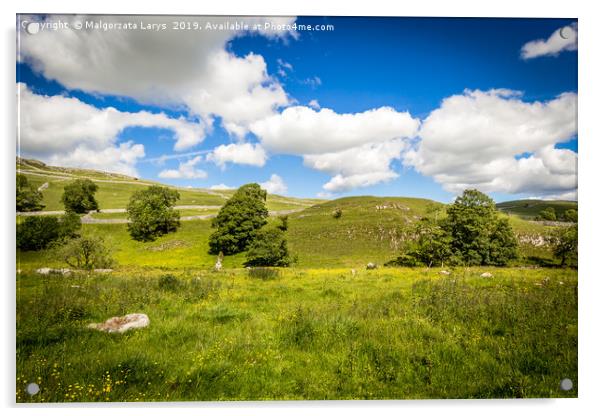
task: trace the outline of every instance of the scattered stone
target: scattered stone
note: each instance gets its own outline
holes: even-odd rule
[[[351,272],[352,276],[356,276],[356,272],[357,273],[355,269],[351,269]]]
[[[377,268],[377,265],[374,263],[371,262],[367,264],[366,267],[367,270],[372,270]]]
[[[39,274],[45,275],[54,274],[68,275],[71,274],[71,270],[67,268],[55,269],[46,267],[44,268],[40,268],[35,271]]]
[[[79,285],[71,285],[71,288],[81,288],[81,286]]]
[[[559,280],[559,285],[564,285],[564,282],[560,281]]]
[[[96,273],[109,273],[113,271],[113,269],[94,269],[93,271]]]
[[[494,275],[489,272],[485,272],[480,275],[480,276],[484,278],[492,278],[493,276]]]
[[[448,275],[452,274],[450,272],[446,270],[443,270],[439,272],[439,274],[444,275]]]
[[[144,328],[150,324],[150,320],[146,314],[138,313],[134,313],[119,317],[113,317],[102,323],[92,323],[87,326],[89,328],[110,333],[123,333],[132,329]]]

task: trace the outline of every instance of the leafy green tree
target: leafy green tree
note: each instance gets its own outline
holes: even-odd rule
[[[447,209],[447,216],[443,222],[443,228],[448,232],[451,239],[450,246],[452,253],[466,265],[502,265],[516,257],[518,244],[507,219],[499,217],[493,199],[475,189],[465,190]]]
[[[551,245],[554,256],[560,260],[561,267],[568,265],[576,265],[578,257],[578,227],[576,223],[575,225],[568,226],[566,227],[559,227],[555,230],[552,233],[548,238],[548,243]]]
[[[285,234],[280,228],[271,228],[267,229],[262,229],[256,233],[254,240],[250,243],[246,259],[245,266],[258,267],[287,267],[292,263],[292,259],[289,253]]]
[[[84,213],[98,209],[98,204],[94,195],[98,191],[98,186],[92,181],[88,179],[77,179],[64,187],[64,192],[61,199],[65,207],[65,210],[77,213]]]
[[[576,223],[578,222],[578,211],[575,209],[569,209],[564,212],[563,217],[564,221]]]
[[[146,189],[137,191],[132,194],[127,207],[127,214],[130,221],[128,225],[128,231],[133,239],[139,241],[153,241],[160,236],[177,230],[180,225],[180,214],[174,209],[175,203],[179,200],[180,196],[178,191],[155,185]]]
[[[75,238],[56,246],[56,250],[58,257],[62,259],[66,263],[73,268],[90,270],[97,268],[111,268],[115,263],[111,251],[105,243],[102,237],[91,235]]]
[[[67,240],[78,236],[78,232],[81,227],[81,221],[77,214],[71,213],[67,213],[61,217],[49,216],[35,216],[25,217],[22,222],[17,225],[16,233],[17,247],[22,250],[27,251],[39,250],[47,248],[52,243],[58,241]]]
[[[37,191],[28,181],[27,177],[22,174],[17,174],[16,179],[16,210],[19,212],[38,211],[43,209],[45,205],[41,203],[43,197],[41,192]]]
[[[539,212],[539,215],[538,215],[541,220],[550,221],[556,221],[557,217],[555,209],[552,207],[547,207]]]
[[[268,211],[265,205],[267,194],[257,183],[242,185],[226,202],[212,222],[212,226],[216,229],[209,238],[209,254],[218,254],[221,250],[226,256],[244,251],[254,239],[259,229],[267,223]]]

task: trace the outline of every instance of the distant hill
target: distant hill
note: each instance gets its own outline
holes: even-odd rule
[[[543,210],[550,207],[555,209],[557,217],[561,218],[565,211],[571,209],[578,209],[578,205],[576,201],[546,200],[540,200],[527,199],[523,200],[508,201],[496,204],[498,210],[509,214],[513,214],[525,219],[534,219]]]
[[[98,186],[97,199],[101,209],[125,208],[132,193],[150,185],[159,185],[177,189],[180,194],[178,205],[192,205],[221,206],[233,194],[234,190],[212,190],[200,188],[182,188],[120,174],[88,169],[71,168],[51,166],[36,160],[17,157],[16,162],[17,172],[25,175],[30,183],[37,188],[45,184],[42,191],[46,211],[55,211],[64,209],[60,199],[62,195],[65,184],[72,180],[80,178],[87,178],[95,182]],[[267,201],[268,209],[273,210],[284,210],[304,208],[324,201],[319,199],[310,199],[296,198],[270,194]],[[196,215],[193,211],[187,215]],[[200,215],[206,212],[199,212]]]

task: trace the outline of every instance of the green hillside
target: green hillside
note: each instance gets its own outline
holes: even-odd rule
[[[528,199],[526,200],[521,200],[509,201],[496,204],[497,209],[503,212],[516,215],[526,219],[533,219],[544,209],[552,207],[556,212],[557,217],[561,218],[565,211],[571,209],[578,209],[578,205],[576,201],[544,200],[534,200]]]
[[[99,189],[96,195],[100,209],[108,209],[125,208],[132,193],[147,186],[154,185],[168,186],[177,189],[180,194],[178,205],[197,205],[220,206],[226,201],[233,192],[232,190],[211,190],[196,188],[179,188],[155,182],[122,175],[92,170],[49,166],[36,160],[17,158],[17,172],[25,175],[30,183],[37,188],[47,183],[47,187],[42,190],[45,211],[56,211],[64,209],[61,199],[64,187],[69,181],[79,178],[87,178],[93,181],[98,185]],[[323,201],[318,199],[304,199],[287,197],[269,194],[267,202],[268,210],[291,210],[307,207]],[[125,218],[125,214],[112,214],[112,218]],[[204,212],[191,212],[182,215],[203,215]]]

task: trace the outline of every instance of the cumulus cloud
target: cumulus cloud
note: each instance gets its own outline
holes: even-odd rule
[[[394,139],[383,143],[371,143],[338,152],[304,156],[304,164],[309,167],[333,175],[332,179],[323,186],[324,190],[333,193],[338,193],[357,188],[365,187],[397,178],[398,174],[392,170],[391,165],[392,161],[401,158],[402,152],[408,144],[402,139]]]
[[[254,166],[261,167],[265,165],[267,158],[266,152],[260,144],[242,143],[234,143],[227,145],[221,145],[215,148],[212,152],[207,155],[207,160],[212,161],[220,167],[224,167],[228,163],[244,164]]]
[[[440,107],[432,112],[424,121],[419,132],[420,141],[405,153],[403,160],[406,165],[411,166],[424,175],[431,176],[448,191],[458,193],[467,188],[475,187],[486,192],[522,193],[544,197],[553,197],[576,192],[577,180],[577,154],[571,150],[554,148],[556,144],[570,140],[576,133],[576,116],[577,96],[573,93],[566,93],[546,102],[522,102],[520,93],[508,90],[472,91],[467,90],[462,94],[445,98]]]
[[[209,190],[230,190],[235,189],[235,188],[222,183],[223,184],[218,184],[210,186]]]
[[[19,97],[19,149],[24,154],[54,163],[60,162],[66,166],[90,167],[99,166],[106,170],[123,173],[134,174],[136,160],[144,156],[144,146],[132,143],[116,146],[117,137],[125,128],[134,126],[162,128],[172,130],[176,139],[175,147],[179,148],[203,141],[204,131],[198,124],[189,122],[182,118],[171,118],[162,113],[156,114],[144,111],[132,113],[119,111],[111,107],[102,110],[77,99],[58,95],[54,96],[38,95],[31,91],[26,84],[20,83],[17,86]]]
[[[416,135],[420,122],[412,117],[408,112],[399,112],[389,107],[382,107],[359,113],[339,114],[330,109],[324,108],[318,111],[304,106],[296,106],[287,108],[280,113],[265,118],[253,123],[250,127],[251,131],[259,138],[264,147],[273,152],[303,155],[342,151],[369,143],[379,143],[398,138],[410,138]]]
[[[280,176],[276,174],[272,174],[269,180],[265,182],[259,184],[261,188],[262,188],[271,194],[285,194],[288,188],[284,181]]]
[[[192,114],[200,116],[209,128],[215,115],[221,117],[224,127],[233,134],[240,136],[244,135],[250,122],[270,114],[277,108],[288,103],[288,97],[278,82],[267,74],[265,62],[261,56],[252,54],[240,58],[226,50],[227,43],[235,37],[249,32],[230,30],[205,30],[198,32],[171,30],[162,31],[142,30],[67,30],[41,31],[35,36],[21,36],[18,60],[30,63],[36,71],[48,78],[56,80],[71,89],[80,89],[88,92],[132,97],[140,102],[189,108]],[[295,18],[285,17],[246,17],[235,19],[250,24],[260,24],[262,28],[257,33],[270,38],[286,38],[290,32],[264,28],[264,22],[280,25],[294,22]],[[123,23],[132,20],[126,16],[60,16],[60,20],[72,23],[76,20],[100,23]],[[196,17],[178,17],[178,21],[192,24],[199,23],[223,24],[234,19],[226,17]],[[145,26],[165,23],[165,18],[160,16],[143,16],[138,20]],[[45,19],[58,19],[57,15]]]
[[[208,176],[206,172],[195,167],[203,160],[202,156],[197,156],[187,161],[180,163],[178,169],[169,169],[163,170],[157,175],[161,178],[170,179],[204,179]]]
[[[308,106],[316,110],[319,110],[321,107],[318,101],[319,100],[313,99],[308,103]]]
[[[521,57],[524,59],[530,59],[543,56],[556,56],[563,51],[572,51],[577,50],[577,24],[575,23],[568,26],[565,26],[553,32],[548,39],[540,39],[528,42],[524,44],[521,50]]]

